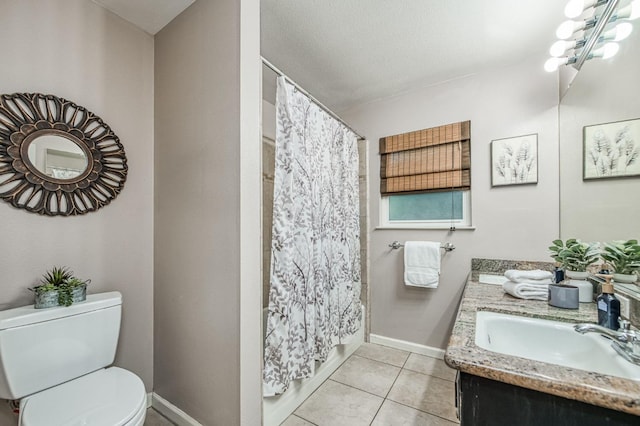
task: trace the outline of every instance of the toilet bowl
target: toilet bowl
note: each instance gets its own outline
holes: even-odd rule
[[[147,405],[145,388],[141,379],[133,373],[121,368],[112,366],[119,333],[122,300],[120,293],[112,292],[87,296],[87,301],[70,306],[35,310],[32,305],[0,312],[0,399],[20,399],[18,425],[25,426],[142,426],[145,420]]]
[[[116,367],[111,367],[97,371],[76,379],[24,398],[20,402],[19,426],[38,426],[42,425],[55,426],[89,425],[94,426],[138,426],[143,424],[146,413],[146,395],[143,383],[137,376],[126,370]]]

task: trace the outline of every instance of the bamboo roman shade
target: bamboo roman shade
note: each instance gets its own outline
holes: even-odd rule
[[[380,139],[381,167],[380,171],[382,195],[417,192],[432,192],[448,190],[465,190],[470,189],[470,121],[465,121],[432,128],[386,137]]]

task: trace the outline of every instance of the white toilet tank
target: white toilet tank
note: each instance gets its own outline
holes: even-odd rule
[[[18,399],[73,379],[107,366],[113,363],[117,346],[120,326],[122,297],[119,292],[87,295],[87,300],[68,307],[59,307],[44,309],[34,309],[34,305],[0,311],[0,399]]]

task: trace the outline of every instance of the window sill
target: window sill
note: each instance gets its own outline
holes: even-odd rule
[[[440,226],[418,225],[392,225],[377,226],[373,230],[446,230],[450,230],[450,226]],[[473,231],[477,228],[474,226],[455,226],[455,231],[461,231],[459,230],[468,231]]]

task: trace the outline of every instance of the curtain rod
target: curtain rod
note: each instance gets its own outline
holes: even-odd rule
[[[266,59],[261,56],[262,63],[273,71],[278,75],[284,77],[288,81],[298,90],[305,95],[323,110],[339,122],[356,135],[359,140],[364,140],[366,139],[357,132],[351,127],[342,119],[314,97],[275,66]]]

